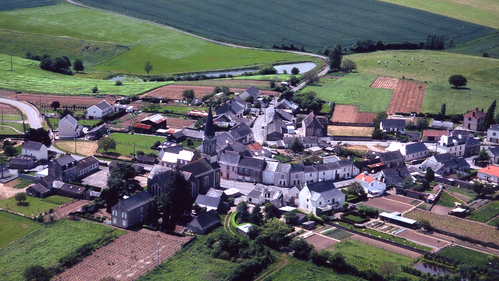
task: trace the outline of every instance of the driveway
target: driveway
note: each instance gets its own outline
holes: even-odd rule
[[[20,109],[21,110],[26,114],[31,128],[35,128],[34,129],[42,127],[41,122],[40,113],[37,108],[32,105],[25,102],[22,102],[8,99],[4,98],[0,98],[0,102],[3,103],[9,104]]]

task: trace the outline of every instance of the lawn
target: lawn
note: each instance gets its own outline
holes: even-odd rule
[[[486,222],[499,214],[499,201],[493,201],[488,204],[475,211],[469,216],[466,218],[468,219],[481,222]]]
[[[425,41],[427,33],[442,34],[446,38],[453,38],[457,44],[494,32],[494,28],[482,26],[428,12],[371,0],[350,0],[328,1],[312,0],[304,2],[297,0],[286,1],[286,6],[280,1],[255,0],[251,1],[193,0],[188,2],[168,0],[148,0],[140,2],[112,0],[108,1],[82,0],[80,2],[108,10],[117,11],[133,16],[167,24],[203,36],[223,41],[259,47],[268,47],[292,44],[299,49],[303,46],[305,50],[315,52],[339,42],[343,46],[351,46],[357,38],[373,39],[375,43],[379,39],[385,42],[401,42],[406,40],[416,42]],[[358,21],[362,17],[362,23]]]
[[[0,212],[0,225],[3,225],[0,229],[0,249],[4,247],[14,241],[42,227],[42,225],[33,221],[33,220],[20,216],[1,211]]]
[[[18,177],[18,178],[15,179],[5,184],[5,186],[10,187],[17,189],[21,189],[27,187],[35,182],[32,180]]]
[[[190,146],[186,143],[188,142],[187,139],[182,142],[183,147],[188,148],[197,149],[202,143],[202,142],[194,140],[192,140],[193,144],[194,145]]]
[[[27,196],[27,200],[23,202],[23,205],[17,205],[17,202],[14,197],[9,198],[0,200],[0,208],[4,208],[4,209],[18,212],[24,214],[28,216],[36,216],[42,213],[48,212],[51,209],[53,209],[65,203],[73,201],[73,199],[65,197],[57,196],[53,196],[46,198],[39,198]]]
[[[83,126],[90,127],[94,126],[98,123],[102,121],[100,120],[94,120],[80,119],[79,121],[78,119],[78,124]]]
[[[76,252],[76,250],[86,244],[101,246],[117,237],[126,231],[116,229],[100,224],[86,222],[82,221],[76,222],[64,219],[52,224],[44,225],[44,227],[26,235],[8,246],[0,249],[0,276],[2,276],[2,280],[21,280],[23,271],[29,266],[37,264],[46,267],[54,266],[60,259],[68,256]]]
[[[376,80],[377,76],[368,74],[352,73],[340,79],[336,79],[329,77],[321,78],[319,83],[306,86],[302,91],[312,91],[316,92],[318,97],[326,101],[334,102],[338,104],[359,105],[359,112],[386,112],[390,103],[391,98],[394,90],[373,88],[368,87]]]
[[[342,253],[346,261],[354,265],[359,269],[370,269],[378,270],[380,262],[393,262],[398,266],[411,264],[414,260],[412,258],[408,257],[369,245],[354,240],[348,239],[329,247],[328,250]],[[401,272],[396,275],[406,276],[406,273]]]
[[[463,262],[479,266],[487,264],[487,259],[488,255],[484,253],[476,251],[466,248],[457,246],[453,247],[447,247],[437,254],[443,256],[450,258]]]
[[[344,216],[344,218],[351,220],[355,222],[360,222],[365,220],[366,219],[362,218],[359,216],[353,214],[349,214],[349,215]]]
[[[3,120],[21,121],[22,121],[22,117],[21,117],[20,113],[17,115],[8,115],[4,114],[1,118],[3,118]]]
[[[76,38],[80,40],[112,43],[117,46],[123,46],[126,50],[117,50],[120,54],[91,67],[102,72],[145,74],[144,63],[149,60],[154,66],[150,74],[179,73],[188,73],[219,69],[250,67],[267,63],[294,61],[303,61],[307,58],[302,55],[235,48],[224,46],[206,41],[153,23],[148,23],[120,16],[74,6],[69,4],[11,11],[0,13],[0,29],[24,33],[46,35],[46,40],[44,45],[56,46],[56,39],[63,38]],[[43,48],[36,46],[28,46],[17,51],[15,55],[22,56],[29,50],[36,49],[30,53],[43,52]],[[78,47],[72,54],[60,53],[58,55],[68,55],[71,61],[86,51]],[[112,3],[112,12],[121,9],[123,3]],[[161,9],[142,3],[140,7],[152,8],[155,12]],[[170,11],[174,6],[161,3],[160,7],[168,7]],[[133,7],[127,14],[132,15],[133,11],[137,11],[138,7]],[[136,2],[127,2],[133,6]],[[115,28],[120,26],[125,26],[128,28]]]
[[[460,205],[465,205],[465,203],[460,200],[455,198],[450,195],[445,191],[443,191],[437,204],[438,205],[446,207],[454,208],[456,202],[462,204]]]
[[[470,190],[463,188],[455,187],[453,187],[445,190],[448,192],[457,198],[458,198],[465,202],[469,202],[473,200],[474,200],[477,195],[476,193],[471,190]]]
[[[98,145],[96,141],[77,141],[76,144],[76,154],[84,156],[91,156],[97,151]],[[73,141],[59,141],[55,143],[52,144],[59,149],[68,153],[74,154],[75,152],[75,142]]]
[[[161,137],[144,135],[118,133],[114,133],[109,136],[117,142],[115,153],[116,152],[123,156],[127,156],[133,153],[134,149],[133,146],[135,143],[135,151],[142,151],[146,154],[153,152],[157,154],[158,151],[150,148],[157,141],[161,142],[161,143],[165,141],[165,137]],[[98,151],[102,153],[104,151],[100,150]]]

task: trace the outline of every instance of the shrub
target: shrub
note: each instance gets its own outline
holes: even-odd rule
[[[121,86],[122,85],[122,81],[118,80],[120,81],[116,81],[115,86]]]
[[[99,91],[97,86],[94,86],[92,89],[92,93],[97,93]]]

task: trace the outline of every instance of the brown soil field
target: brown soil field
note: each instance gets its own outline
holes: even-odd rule
[[[359,113],[358,106],[350,105],[342,105],[336,104],[334,110],[331,120],[334,123],[355,123],[372,124],[374,119],[377,115],[374,113]]]
[[[131,126],[135,123],[140,121],[146,117],[150,115],[152,115],[152,113],[143,112],[130,119],[128,114],[118,119],[119,120],[123,122],[117,124],[121,127],[126,127]]]
[[[398,212],[402,213],[415,206],[412,205],[399,202],[383,197],[379,197],[377,198],[373,198],[366,201],[361,202],[362,204],[389,212]]]
[[[436,214],[443,215],[448,215],[448,214],[453,208],[438,205],[434,205],[431,210],[431,212]]]
[[[195,123],[197,121],[188,119],[171,118],[167,118],[167,124],[168,128],[172,128],[177,129],[182,128],[189,127]]]
[[[54,101],[59,101],[61,106],[72,106],[74,105],[84,107],[89,107],[98,103],[103,100],[107,100],[111,105],[115,102],[116,98],[113,96],[102,96],[98,98],[93,97],[89,96],[69,96],[47,95],[42,95],[23,93],[17,95],[17,100],[28,101],[38,105],[41,103],[43,105],[50,105]],[[14,99],[16,98],[15,92],[8,91],[4,91],[0,90],[0,96],[6,97]]]
[[[232,89],[245,89],[241,91],[241,92],[253,85],[258,88],[263,95],[278,95],[279,93],[272,91],[268,90],[270,85],[270,81],[256,80],[231,79],[230,79],[226,79],[222,80],[212,80],[190,81],[185,81],[177,83],[180,85],[203,86],[225,86],[229,87],[232,92]]]
[[[369,86],[372,88],[392,89],[395,89],[399,80],[394,78],[384,77],[379,77]]]
[[[391,195],[387,195],[385,198],[397,201],[408,204],[410,204],[416,200],[417,201],[422,202],[419,200],[415,199],[399,195],[389,194]]]
[[[95,280],[99,280],[106,277],[112,277],[118,280],[135,280],[156,266],[157,260],[157,243],[160,242],[159,251],[159,262],[163,262],[180,250],[181,245],[192,239],[191,237],[179,237],[158,232],[142,229],[138,231],[131,231],[122,235],[109,244],[98,249],[91,255],[85,258],[77,264],[54,277],[54,280],[66,281]]]
[[[367,244],[373,246],[396,253],[413,258],[417,258],[421,256],[419,253],[409,250],[396,246],[366,237],[358,235],[353,235],[355,236],[350,237],[350,239]]]
[[[3,112],[3,114],[10,115],[19,115],[20,113],[20,111],[18,109],[7,104],[0,103],[0,110],[4,111]]]
[[[339,241],[316,234],[314,235],[309,237],[304,240],[308,242],[308,243],[314,246],[315,250],[319,251],[327,248],[338,243],[339,243]]]
[[[408,81],[404,81],[400,80],[397,84],[388,109],[387,112],[389,115],[398,112],[408,113],[415,112],[421,112],[424,96],[426,86],[427,85]]]
[[[434,238],[433,237],[421,234],[413,230],[406,230],[398,234],[398,236],[405,238],[411,241],[413,241],[419,244],[435,248],[441,248],[451,243],[449,243],[449,242]]]
[[[368,127],[346,126],[337,126],[329,125],[328,128],[328,135],[337,136],[360,136],[371,137],[374,130],[374,127]]]
[[[76,148],[77,154],[81,155],[88,156],[94,155],[97,150],[98,146],[96,141],[77,141],[76,144]],[[63,150],[71,152],[74,152],[75,145],[74,141],[59,141],[55,144]]]

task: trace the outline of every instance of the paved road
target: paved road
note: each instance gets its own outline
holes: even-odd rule
[[[9,104],[20,109],[27,115],[30,127],[35,129],[38,128],[42,128],[40,114],[37,108],[32,105],[25,102],[17,101],[9,99],[4,98],[0,98],[0,102],[3,103]]]
[[[265,135],[264,130],[266,129],[262,129],[262,125],[264,124],[265,120],[265,114],[263,114],[258,116],[254,123],[254,125],[252,128],[253,133],[255,141],[261,144],[265,141]]]

